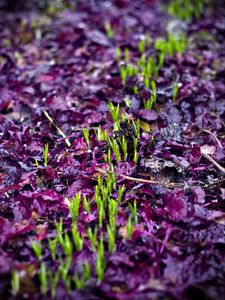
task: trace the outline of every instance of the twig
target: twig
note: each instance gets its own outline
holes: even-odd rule
[[[53,120],[50,116],[47,111],[44,111],[44,113],[46,117],[50,122],[50,123],[54,125],[54,126],[57,130],[58,132],[63,138],[68,147],[71,147],[71,144],[69,140],[61,129],[55,124]]]
[[[171,188],[182,187],[184,186],[178,183],[167,183],[151,180],[144,179],[140,178],[133,177],[121,174],[118,174],[114,172],[108,170],[104,170],[99,168],[94,168],[101,173],[108,174],[106,173],[111,173],[116,175],[119,176],[123,177],[123,178],[128,180],[142,183],[146,183],[155,185],[159,185],[164,186],[168,188]]]
[[[221,178],[223,179],[219,179],[209,184],[205,185],[206,188],[208,188],[208,187],[222,183],[225,181],[225,178]]]
[[[220,148],[224,148],[223,147],[220,141],[215,134],[214,134],[210,131],[206,129],[204,129],[200,130],[200,133],[203,132],[207,133],[213,136]]]
[[[223,167],[219,164],[210,156],[208,154],[202,153],[203,156],[207,159],[213,164],[220,170],[224,173],[225,173],[225,168]]]

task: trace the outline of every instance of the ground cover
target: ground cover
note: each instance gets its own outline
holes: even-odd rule
[[[144,0],[84,1],[38,1],[25,7],[2,4],[0,24],[0,293],[0,299],[144,299],[225,299],[225,196],[224,179],[225,137],[224,133],[225,99],[225,68],[224,43],[225,20],[223,1],[162,1]]]

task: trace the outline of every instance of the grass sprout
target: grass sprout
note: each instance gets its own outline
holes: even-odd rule
[[[33,250],[35,253],[35,254],[39,261],[41,261],[42,257],[42,249],[41,244],[37,242],[33,242],[32,245]]]
[[[173,97],[173,102],[176,102],[177,97],[179,90],[179,85],[177,82],[173,87],[172,93]]]
[[[41,292],[42,294],[46,294],[48,290],[48,286],[47,273],[46,266],[44,262],[42,262],[40,266],[40,271],[39,275],[40,285]]]
[[[133,225],[131,217],[129,216],[126,226],[127,235],[127,239],[130,239],[132,237],[133,231]]]
[[[52,260],[55,261],[56,257],[56,251],[57,243],[57,239],[48,239],[50,251],[51,252]]]
[[[48,164],[48,159],[49,149],[48,143],[44,145],[43,150],[44,165],[46,168]]]
[[[107,224],[107,228],[108,242],[109,252],[112,253],[115,251],[115,231],[108,225]]]
[[[79,214],[80,203],[81,201],[81,197],[80,193],[77,193],[75,196],[70,202],[69,208],[72,219],[74,221],[76,220]]]
[[[106,21],[104,24],[104,27],[108,38],[111,39],[114,37],[114,32],[112,27],[110,23],[111,22]]]
[[[85,140],[88,147],[88,150],[90,150],[90,143],[89,134],[89,130],[86,128],[84,128],[82,129]]]
[[[83,235],[81,235],[78,231],[77,224],[75,221],[72,225],[72,234],[75,247],[77,251],[81,251],[83,248]]]
[[[18,271],[14,269],[12,272],[11,279],[11,284],[12,294],[15,296],[19,293],[20,289],[20,282],[19,273]]]
[[[133,205],[130,203],[128,203],[129,207],[134,219],[134,221],[137,225],[138,221],[137,208],[137,203],[135,198]]]
[[[88,227],[87,232],[88,237],[90,241],[92,248],[92,249],[95,253],[96,250],[97,244],[97,235],[98,229],[96,226],[93,232],[91,228],[92,227]]]
[[[103,236],[101,233],[99,244],[98,242],[98,247],[96,255],[96,260],[95,269],[97,278],[99,281],[103,280],[105,271],[106,265],[104,257],[104,249]]]

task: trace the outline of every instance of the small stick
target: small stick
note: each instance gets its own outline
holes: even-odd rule
[[[61,129],[55,124],[53,120],[50,116],[47,111],[44,111],[44,113],[46,117],[50,122],[50,123],[54,125],[54,126],[57,130],[58,132],[63,138],[68,147],[71,147],[71,144],[69,140]]]
[[[203,156],[207,159],[213,164],[220,170],[224,173],[225,173],[225,168],[223,167],[219,164],[210,156],[208,154],[202,153]]]
[[[210,131],[206,129],[204,129],[200,130],[200,133],[203,132],[207,133],[213,136],[220,148],[224,148],[223,147],[220,141],[215,134],[214,134]]]
[[[99,168],[94,168],[98,171],[105,174],[108,172],[116,175],[119,176],[123,177],[125,179],[132,181],[134,181],[142,183],[146,183],[151,184],[164,186],[168,188],[182,187],[184,186],[178,183],[165,183],[157,181],[144,179],[140,178],[133,177],[121,174],[118,174],[114,172],[108,170],[104,170]]]

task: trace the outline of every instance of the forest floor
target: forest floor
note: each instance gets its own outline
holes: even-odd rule
[[[102,299],[135,300],[164,300],[225,299],[225,132],[225,13],[222,1],[210,5],[207,1],[198,1],[203,7],[192,6],[190,1],[182,1],[187,7],[181,11],[161,1],[140,0],[130,1],[122,0],[100,1],[79,1],[64,8],[33,11],[0,12],[0,295],[0,299],[55,299],[98,300]]]

